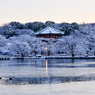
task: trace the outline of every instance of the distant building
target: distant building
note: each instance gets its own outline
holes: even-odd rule
[[[47,26],[46,28],[42,29],[42,30],[35,33],[37,35],[35,36],[41,37],[48,38],[52,38],[59,39],[57,38],[64,35],[64,30],[63,32],[56,29],[51,26]]]

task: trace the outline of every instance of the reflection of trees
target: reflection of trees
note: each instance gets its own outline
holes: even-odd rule
[[[46,59],[46,78],[48,75],[48,63]]]
[[[72,63],[74,64],[74,59],[72,59]]]
[[[19,63],[24,63],[25,59],[21,58],[23,59],[16,59],[16,62]]]

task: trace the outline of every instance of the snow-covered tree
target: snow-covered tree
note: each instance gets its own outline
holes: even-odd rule
[[[36,32],[46,27],[46,25],[44,23],[40,22],[34,22],[32,23],[30,22],[25,24],[28,28],[29,29],[34,30],[32,31]]]
[[[18,35],[22,35],[26,34],[27,35],[35,36],[35,33],[30,29],[23,29],[19,30],[21,29],[16,29],[16,34]]]
[[[4,47],[8,42],[8,41],[4,36],[0,35],[0,47]]]
[[[11,55],[17,54],[21,54],[22,56],[23,57],[30,54],[31,50],[31,49],[28,43],[26,42],[13,41],[10,45],[9,51]]]
[[[14,30],[11,28],[7,29],[6,31],[4,31],[3,35],[7,38],[14,36],[17,36],[18,35],[15,30]]]

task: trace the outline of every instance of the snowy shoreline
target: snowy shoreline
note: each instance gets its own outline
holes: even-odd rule
[[[34,56],[36,57],[11,57],[11,59],[94,59],[95,57],[95,56],[83,57],[73,57],[67,56],[69,57],[59,56],[48,56],[38,57]]]
[[[39,57],[35,56],[31,57],[13,57],[7,56],[9,57],[0,57],[0,60],[4,60],[17,59],[95,59],[95,56],[91,56],[85,57],[81,56],[83,57],[74,56],[76,57],[66,56],[43,56]]]

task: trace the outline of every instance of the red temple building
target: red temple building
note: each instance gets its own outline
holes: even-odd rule
[[[60,31],[56,29],[51,26],[47,26],[46,28],[42,29],[42,30],[35,33],[37,35],[35,36],[41,37],[48,38],[52,38],[59,39],[57,38],[64,35],[64,31]]]

